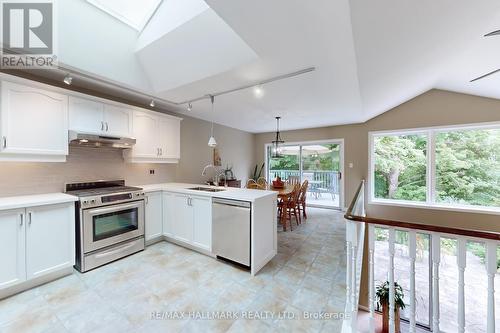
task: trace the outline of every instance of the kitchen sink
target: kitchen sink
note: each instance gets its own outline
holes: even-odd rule
[[[192,188],[188,188],[188,190],[202,191],[209,192],[221,192],[226,190],[224,189],[219,189],[204,187],[196,187]]]

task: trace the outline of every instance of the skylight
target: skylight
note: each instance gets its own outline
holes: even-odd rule
[[[160,4],[163,0],[86,0],[91,4],[102,10],[108,14],[139,31],[142,31],[145,26]]]

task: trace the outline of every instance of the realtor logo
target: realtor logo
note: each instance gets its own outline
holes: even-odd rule
[[[54,67],[57,58],[54,54],[54,3],[50,0],[35,2],[32,0],[30,2],[17,0],[1,0],[2,20],[2,51],[1,68],[13,68]]]

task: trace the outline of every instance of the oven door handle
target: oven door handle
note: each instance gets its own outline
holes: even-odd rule
[[[111,205],[100,208],[89,209],[88,212],[91,215],[97,215],[109,213],[116,212],[127,209],[134,208],[138,208],[142,206],[144,206],[144,200],[139,200],[141,201],[135,201],[131,203],[114,205]]]
[[[115,249],[111,251],[106,252],[97,254],[95,257],[97,258],[101,258],[114,255],[119,253],[123,251],[133,247],[137,244],[134,243],[132,243]]]

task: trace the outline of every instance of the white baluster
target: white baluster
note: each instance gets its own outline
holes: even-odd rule
[[[371,333],[375,332],[375,320],[374,316],[375,310],[375,299],[374,297],[375,293],[374,270],[374,262],[375,240],[375,226],[370,224],[368,227],[368,236],[369,258],[369,307],[370,315],[369,328]]]
[[[357,314],[358,310],[357,285],[357,253],[358,245],[357,228],[357,224],[353,222],[353,226],[351,236],[352,250],[351,261],[352,259],[351,268],[352,272],[351,281],[351,326],[353,332],[357,332]]]
[[[410,333],[416,333],[416,303],[415,298],[416,300],[415,292],[416,294],[415,277],[416,273],[415,269],[416,253],[416,231],[409,231],[409,247],[410,269],[410,328]]]
[[[395,298],[394,277],[394,267],[395,245],[395,228],[389,228],[389,273],[389,331],[391,333],[395,333]]]
[[[463,238],[458,238],[457,257],[458,275],[459,273],[458,282],[458,310],[457,314],[458,332],[463,333],[465,332],[465,299],[464,295],[465,291],[465,281],[464,277],[466,265],[466,247],[467,241]]]
[[[440,327],[439,290],[439,275],[440,253],[440,234],[432,234],[432,271],[433,281],[432,279],[433,297],[432,301],[433,303],[433,314],[432,327],[434,333],[440,333]]]
[[[351,309],[351,279],[352,275],[351,270],[351,257],[352,249],[351,236],[350,238],[351,232],[351,222],[347,221],[346,222],[346,258],[347,256],[346,263],[346,313],[350,313]]]
[[[497,243],[493,241],[486,241],[486,265],[488,280],[488,295],[487,318],[487,333],[495,333],[495,301],[494,292],[495,294],[494,286],[494,282],[495,276],[497,269]]]

